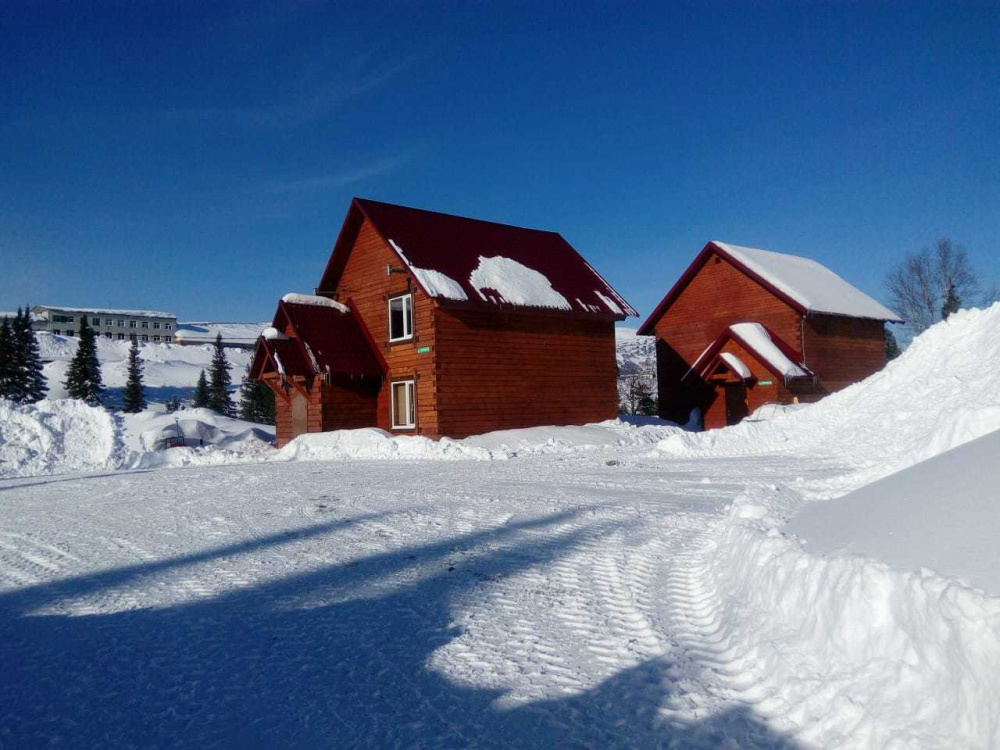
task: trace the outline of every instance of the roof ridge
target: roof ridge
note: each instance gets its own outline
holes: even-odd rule
[[[505,228],[551,235],[562,237],[560,233],[555,231],[528,227],[444,212],[392,203],[356,196],[352,200],[358,203],[364,212],[363,203],[376,204],[382,206],[440,216],[451,219],[458,219],[483,224],[487,224]],[[366,212],[364,213],[370,220],[375,221]]]

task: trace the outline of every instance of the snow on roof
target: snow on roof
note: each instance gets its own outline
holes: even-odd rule
[[[570,303],[554,289],[546,276],[512,259],[500,256],[487,258],[480,256],[478,266],[470,275],[469,282],[482,300],[524,306],[570,310]]]
[[[481,307],[507,304],[561,310],[574,314],[603,314],[621,318],[638,314],[558,233],[532,229],[354,198],[319,286],[323,290],[335,290],[359,232],[366,221],[392,248],[425,292],[443,303],[454,301]],[[506,282],[508,294],[484,293],[472,282],[473,274],[482,283],[481,261],[485,258],[510,260],[515,264],[499,263],[489,272],[508,271],[518,277]],[[545,281],[543,286],[530,281],[531,290],[524,289],[524,269],[536,273]]]
[[[287,336],[274,327],[273,326],[269,326],[260,334],[264,339],[271,340],[287,339]]]
[[[732,371],[745,380],[751,378],[752,374],[750,370],[742,360],[734,354],[730,352],[722,352],[720,357],[729,367]]]
[[[307,305],[333,308],[343,313],[347,313],[351,311],[346,305],[329,298],[312,295],[308,295],[296,293],[287,293],[282,297],[282,301],[289,304]]]
[[[766,360],[763,364],[768,364],[787,378],[800,377],[806,377],[810,374],[800,366],[787,357],[774,341],[766,328],[758,322],[733,324],[728,328],[737,338],[757,355]]]
[[[178,322],[174,337],[177,340],[192,342],[212,343],[216,340],[217,334],[221,334],[224,343],[253,343],[268,323],[211,322],[210,322]]]
[[[392,238],[388,241],[408,266],[423,289],[431,296],[464,301],[468,300],[467,294],[458,282],[439,271],[428,269],[419,268],[410,263],[402,249]]]
[[[821,264],[808,258],[713,241],[714,245],[809,311],[823,313],[897,322],[902,322],[901,318]]]
[[[146,317],[177,318],[174,313],[149,310],[137,310],[105,308],[85,308],[50,305],[37,305],[32,309],[42,309],[69,312],[88,314],[113,315],[120,315]]]

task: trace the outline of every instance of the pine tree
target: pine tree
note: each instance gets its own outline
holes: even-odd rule
[[[14,377],[12,358],[12,344],[13,336],[9,318],[4,317],[0,325],[0,398],[11,399],[11,390]]]
[[[234,408],[229,393],[229,387],[231,383],[231,377],[229,371],[229,366],[222,340],[221,332],[216,337],[215,350],[210,368],[209,385],[209,407],[218,413],[227,416],[233,416]]]
[[[901,353],[898,343],[892,331],[887,326],[884,330],[885,338],[885,352],[887,361],[890,361],[898,357]]]
[[[123,394],[123,411],[127,413],[137,413],[143,411],[147,405],[144,390],[143,379],[143,366],[139,356],[139,348],[137,340],[133,340],[129,350],[127,364],[127,379]]]
[[[949,282],[947,288],[945,299],[942,306],[941,315],[942,320],[946,320],[950,315],[961,309],[962,301],[956,290],[956,286],[954,282]]]
[[[261,381],[250,379],[250,365],[248,364],[241,383],[239,412],[240,418],[246,421],[271,425],[275,424],[275,401],[273,391]]]
[[[200,373],[194,393],[192,405],[195,408],[210,408],[210,392],[204,369]]]
[[[17,403],[24,403],[28,396],[28,386],[26,356],[24,345],[24,339],[20,333],[23,326],[24,315],[20,306],[10,326],[9,338],[6,347],[6,362],[7,378],[4,397]]]
[[[64,384],[69,397],[82,400],[93,406],[99,406],[103,385],[97,351],[95,333],[88,323],[86,316],[82,316],[79,331],[78,347],[67,371],[67,378]]]
[[[17,340],[17,348],[20,358],[20,377],[22,382],[23,394],[22,401],[26,403],[34,403],[45,398],[48,391],[47,381],[44,374],[37,340],[31,324],[30,307],[26,306],[19,322],[15,318],[15,324],[12,328],[12,334]]]

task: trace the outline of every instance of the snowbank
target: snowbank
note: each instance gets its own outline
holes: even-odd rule
[[[958,578],[1000,596],[1000,547],[997,543],[1000,514],[1000,430],[871,484],[835,501],[807,504],[785,529],[805,540],[808,553],[828,555],[852,554],[878,558],[901,570],[931,569],[937,573]]]
[[[681,430],[678,426],[656,420],[654,424],[635,425],[620,419],[580,426],[554,426],[498,431],[456,440],[445,438],[434,440],[423,436],[397,435],[375,428],[335,431],[302,435],[277,452],[275,460],[377,460],[392,459],[415,460],[504,460],[521,455],[587,452],[595,450],[638,445],[653,445],[666,435]]]
[[[1000,735],[1000,600],[928,571],[904,572],[879,561],[857,556],[821,557],[806,553],[795,540],[781,536],[766,518],[754,519],[769,503],[759,496],[735,505],[728,532],[707,550],[705,561],[721,608],[719,630],[756,683],[750,690],[737,693],[781,730],[794,731],[810,726],[799,738],[821,747],[902,747],[978,748],[998,746]]]
[[[750,455],[779,454],[820,457],[851,470],[838,481],[814,489],[822,497],[836,496],[931,457],[1000,428],[1000,351],[1000,303],[984,310],[962,310],[924,333],[897,359],[866,380],[808,406],[780,414],[765,423],[747,420],[736,426],[699,434],[677,433],[658,445],[659,452],[674,455]]]
[[[46,400],[30,405],[17,405],[5,400],[0,400],[0,478],[20,477],[118,468],[124,457],[121,425],[113,415],[100,408],[88,406],[77,400]]]

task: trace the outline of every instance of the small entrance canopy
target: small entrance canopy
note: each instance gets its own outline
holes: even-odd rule
[[[810,378],[814,375],[801,360],[801,356],[785,342],[759,322],[748,322],[730,325],[702,352],[685,375],[682,382],[696,376],[708,380],[719,365],[723,365],[739,379],[745,382],[753,378],[752,371],[742,359],[732,352],[722,350],[730,341],[738,344],[772,374],[787,384],[793,380]]]
[[[353,309],[346,305],[325,298],[288,293],[279,303],[272,326],[259,337],[249,376],[254,379],[275,378],[286,381],[311,382],[315,376],[381,379],[385,370],[385,364]]]

